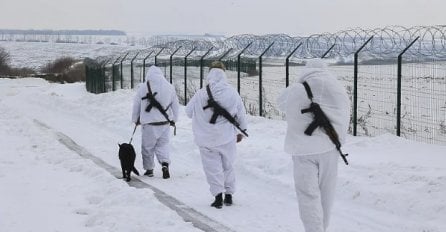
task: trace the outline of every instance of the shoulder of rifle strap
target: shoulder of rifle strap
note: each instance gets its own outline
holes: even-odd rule
[[[306,81],[302,83],[306,91],[308,97],[312,102],[313,98],[313,95],[310,87]]]
[[[207,85],[206,86],[206,91],[210,100],[214,101],[214,99],[211,91],[210,88],[209,84]]]
[[[146,83],[147,86],[149,95],[153,95],[152,92],[151,87],[148,79]]]

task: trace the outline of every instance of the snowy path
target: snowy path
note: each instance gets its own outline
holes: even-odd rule
[[[172,178],[168,181],[161,179],[159,170],[155,170],[155,178],[141,177],[142,181],[148,183],[180,200],[190,207],[236,231],[295,231],[295,227],[301,227],[298,217],[297,204],[295,197],[294,189],[276,183],[272,181],[265,181],[243,169],[241,165],[238,165],[237,184],[239,189],[234,197],[234,206],[226,207],[221,211],[208,206],[214,198],[210,194],[202,169],[198,151],[192,140],[192,134],[189,119],[186,126],[180,121],[178,125],[177,138],[179,143],[173,144],[172,159]],[[78,114],[78,111],[69,111],[72,106],[54,107],[63,103],[38,100],[32,97],[40,92],[45,91],[45,87],[28,86],[27,96],[20,95],[20,99],[15,99],[14,102],[21,101],[21,104],[9,105],[23,113],[33,120],[37,120],[74,139],[78,144],[87,149],[114,167],[119,167],[119,161],[117,157],[117,143],[124,142],[129,139],[119,135],[131,133],[131,125],[125,129],[104,127],[95,125],[101,120],[95,122]],[[135,140],[135,148],[139,149],[139,139]],[[107,146],[98,146],[97,143],[107,143]],[[281,197],[277,199],[277,193],[281,193]],[[141,164],[140,156],[136,163]],[[134,138],[139,138],[138,132]],[[141,167],[136,167],[141,171]],[[51,113],[46,112],[50,109]]]
[[[353,143],[347,146],[348,152],[356,155],[351,157],[352,166],[346,167],[340,163],[340,172],[337,196],[330,231],[357,232],[419,232],[423,231],[436,232],[446,231],[446,203],[445,199],[446,189],[445,147],[414,144],[391,137],[384,137],[375,139],[355,138]],[[264,231],[304,231],[299,219],[297,203],[294,191],[290,157],[281,150],[286,123],[279,121],[270,122],[264,118],[250,117],[250,137],[238,145],[238,157],[236,164],[238,192],[234,195],[235,205],[218,210],[208,206],[212,200],[202,169],[198,150],[192,141],[191,122],[182,115],[178,124],[177,136],[172,138],[172,178],[164,181],[160,176],[160,167],[155,168],[155,177],[151,178],[143,176],[140,180],[168,194],[182,202],[188,207],[235,231],[247,231],[251,232]],[[117,157],[117,143],[128,142],[133,128],[130,122],[130,104],[134,93],[130,90],[123,90],[112,93],[96,95],[85,93],[80,85],[59,85],[49,84],[39,80],[9,81],[0,104],[30,121],[37,120],[64,134],[112,167],[119,167],[119,161]],[[140,134],[139,129],[135,135],[134,144],[138,154],[140,145]],[[137,156],[137,168],[141,171],[141,157]],[[418,158],[429,150],[429,158]]]
[[[232,230],[209,218],[193,209],[157,188],[143,181],[136,177],[132,177],[132,181],[128,182],[129,186],[141,189],[147,188],[152,190],[159,201],[177,213],[187,222],[191,222],[196,227],[204,231],[213,232],[231,232]],[[60,132],[54,130],[45,124],[35,119],[34,122],[49,133],[54,133],[59,142],[64,145],[69,149],[75,152],[84,158],[93,161],[98,166],[104,169],[117,178],[122,179],[120,169],[109,165],[89,152],[84,148],[75,143],[71,138]]]
[[[82,158],[71,150],[57,142],[58,137],[53,133],[49,133],[47,129],[42,130],[42,124],[38,125],[28,117],[24,117],[13,109],[7,106],[0,99],[0,123],[1,127],[0,154],[0,217],[0,231],[28,232],[51,231],[77,232],[82,231],[90,232],[107,231],[113,232],[130,231],[156,231],[160,232],[181,231],[194,232],[201,231],[193,227],[191,223],[184,222],[176,213],[160,203],[155,198],[156,194],[149,189],[136,190],[127,186],[126,182],[117,179],[89,160]]]

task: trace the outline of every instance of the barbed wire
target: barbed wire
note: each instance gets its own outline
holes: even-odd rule
[[[301,45],[291,58],[300,59],[320,57],[328,51],[328,57],[347,57],[353,55],[367,40],[373,36],[373,39],[366,45],[362,51],[366,57],[373,59],[395,57],[417,38],[419,38],[407,52],[406,56],[446,59],[446,25],[438,25],[434,26],[417,26],[408,28],[401,26],[390,26],[383,28],[368,29],[354,28],[332,33],[315,34],[303,37],[294,37],[284,34],[277,34],[259,35],[245,34],[237,35],[224,39],[214,38],[185,39],[175,40],[171,37],[163,39],[160,35],[151,41],[155,43],[152,47],[140,52],[142,57],[147,53],[153,51],[163,49],[161,56],[168,56],[178,49],[176,56],[184,56],[194,49],[192,57],[197,57],[202,55],[212,48],[212,51],[209,57],[217,57],[229,51],[226,58],[232,58],[238,55],[244,48],[243,56],[250,57],[256,57],[263,53],[272,44],[270,48],[264,55],[265,57],[282,58],[288,56],[297,46]]]

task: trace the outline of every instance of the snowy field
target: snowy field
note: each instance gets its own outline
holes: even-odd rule
[[[83,158],[59,142],[56,131],[65,134],[89,152],[113,167],[119,167],[117,143],[128,142],[133,128],[131,122],[131,106],[134,90],[124,90],[98,95],[87,93],[84,84],[51,84],[39,79],[0,79],[0,148],[0,231],[136,231],[200,231],[156,199],[152,190],[129,187],[119,176],[120,172],[111,174],[88,159]],[[350,154],[349,159],[351,165],[346,167],[340,159],[338,186],[329,232],[446,232],[446,146],[437,146],[413,142],[387,134],[377,137],[349,137],[344,151]],[[238,190],[234,196],[234,205],[219,210],[208,206],[212,201],[202,168],[198,149],[193,143],[191,122],[181,110],[176,137],[172,137],[172,152],[171,179],[162,180],[159,165],[155,170],[155,177],[137,177],[142,181],[163,191],[199,212],[235,231],[246,232],[303,232],[293,185],[291,159],[282,149],[286,125],[285,121],[271,120],[259,117],[249,117],[249,137],[238,145],[238,157],[236,161],[236,170]],[[140,155],[140,133],[138,129],[133,142]],[[141,158],[138,154],[136,168],[143,172]]]
[[[24,42],[0,41],[0,47],[6,48],[6,51],[10,53],[11,59],[11,66],[16,67],[26,67],[39,69],[48,63],[53,61],[58,58],[67,56],[79,59],[88,57],[93,58],[100,56],[112,56],[130,49],[137,49],[135,47],[120,45],[94,44],[57,43],[35,42]]]

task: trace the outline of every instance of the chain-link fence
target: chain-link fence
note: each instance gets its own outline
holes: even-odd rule
[[[87,90],[96,93],[133,88],[145,80],[144,74],[149,66],[156,65],[162,69],[167,80],[174,85],[181,103],[186,104],[196,91],[206,85],[205,79],[212,61],[219,60],[225,63],[229,82],[237,89],[243,100],[248,113],[275,119],[283,119],[284,115],[277,110],[276,99],[280,92],[287,86],[296,82],[300,72],[307,59],[322,57],[330,64],[329,69],[335,73],[346,88],[352,102],[352,113],[350,131],[353,135],[363,135],[372,136],[388,133],[419,141],[430,143],[446,144],[446,55],[444,27],[404,28],[397,27],[371,31],[357,30],[342,31],[336,34],[318,35],[302,38],[292,38],[285,35],[252,36],[248,35],[234,36],[219,44],[210,42],[196,41],[174,41],[145,50],[128,52],[114,57],[100,58],[87,64]]]

